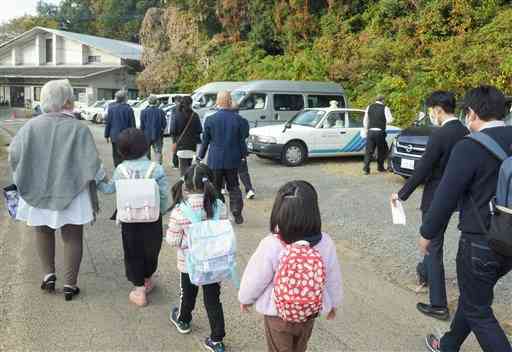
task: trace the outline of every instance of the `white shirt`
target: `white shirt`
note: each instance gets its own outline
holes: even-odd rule
[[[449,118],[442,122],[441,126],[443,126],[449,122],[456,120],[459,120],[455,117],[450,117],[452,118]]]
[[[485,129],[499,127],[505,127],[506,125],[504,121],[496,120],[495,121],[491,121],[486,123],[481,127],[479,131],[481,131]]]
[[[385,110],[386,124],[391,124],[393,121],[393,117],[389,108],[390,107],[385,106]],[[368,112],[369,106],[368,106],[365,111],[364,119],[363,120],[363,124],[364,130],[368,130],[368,122],[369,124],[368,118],[369,120]],[[372,128],[369,130],[376,130],[380,131],[382,129],[378,128]],[[381,102],[375,102],[378,104],[385,105]]]

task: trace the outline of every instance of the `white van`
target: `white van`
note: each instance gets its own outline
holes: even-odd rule
[[[234,90],[232,92],[234,102],[239,108],[239,114],[248,120],[252,126],[258,126],[282,123],[288,121],[299,112],[306,108],[328,108],[332,101],[336,101],[339,108],[346,108],[348,104],[343,88],[338,84],[331,82],[299,81],[271,80],[261,80],[259,81],[250,81]]]
[[[189,94],[155,94],[159,102],[158,106],[170,104],[174,104],[176,102],[176,98],[180,96],[189,96]],[[142,100],[136,104],[132,107],[134,112],[137,127],[140,127],[140,117],[142,110],[149,106],[149,97]]]
[[[222,91],[227,91],[231,92],[242,86],[246,84],[247,82],[218,81],[220,82],[212,82],[202,86],[195,90],[192,95],[193,105],[193,110],[198,114],[202,121],[204,120],[205,116],[209,114],[214,112],[215,104],[216,104],[217,94]]]

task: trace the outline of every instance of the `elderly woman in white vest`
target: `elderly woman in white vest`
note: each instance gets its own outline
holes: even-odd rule
[[[60,230],[64,245],[64,294],[67,302],[79,293],[77,279],[82,257],[83,225],[93,221],[97,210],[96,183],[104,174],[93,137],[87,126],[75,119],[72,113],[74,102],[73,88],[67,80],[49,81],[41,90],[41,106],[44,114],[32,119],[21,128],[12,141],[9,154],[9,159],[13,174],[14,181],[18,188],[20,197],[16,218],[34,229],[36,245],[44,274],[41,289],[54,293],[57,277],[55,271],[55,231]]]

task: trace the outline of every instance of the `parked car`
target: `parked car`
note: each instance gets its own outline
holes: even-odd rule
[[[106,104],[114,101],[112,100],[99,100],[94,103],[90,106],[82,110],[82,115],[85,120],[91,121],[95,123],[103,123],[104,119],[104,109]]]
[[[158,94],[156,96],[159,102],[159,107],[161,107],[170,104],[175,104],[177,96],[190,96],[187,94]],[[136,126],[139,127],[140,125],[140,117],[142,110],[149,106],[149,99],[147,98],[140,101],[136,104],[133,107],[136,122]]]
[[[336,157],[343,156],[364,155],[366,143],[366,138],[363,133],[363,121],[365,110],[359,109],[339,108],[337,102],[327,108],[316,108],[306,109],[300,112],[285,124],[251,128],[248,143],[249,152],[261,157],[278,160],[288,166],[299,166],[309,158],[322,157]],[[400,132],[399,128],[392,126],[387,126],[388,144],[392,141],[395,135]]]
[[[417,164],[425,152],[430,136],[437,127],[433,125],[425,112],[420,112],[416,120],[412,126],[401,131],[396,137],[390,150],[389,162],[388,163],[390,171],[406,178],[412,175]],[[505,119],[506,124],[512,125],[512,97],[507,97],[508,104],[511,105],[509,114]],[[459,105],[456,112],[459,119],[463,122],[465,117],[460,105]]]
[[[193,103],[192,107],[199,116],[203,123],[206,116],[214,113],[215,103],[216,105],[217,94],[221,91],[233,91],[237,88],[247,83],[248,82],[241,82],[222,81],[218,82],[212,82],[202,86],[198,88],[192,93],[192,97]]]
[[[233,100],[238,106],[240,115],[247,119],[254,127],[286,122],[304,108],[328,108],[332,101],[336,101],[339,108],[348,108],[347,100],[343,88],[338,84],[331,82],[300,81],[272,80],[249,81],[244,85],[239,87],[232,92]]]

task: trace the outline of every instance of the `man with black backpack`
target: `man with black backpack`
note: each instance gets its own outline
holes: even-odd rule
[[[511,345],[492,311],[493,291],[498,280],[512,270],[511,244],[512,226],[506,229],[506,224],[500,223],[501,229],[505,226],[505,241],[496,241],[496,223],[508,218],[503,214],[499,219],[491,213],[489,203],[496,197],[502,201],[502,206],[509,207],[501,191],[497,192],[498,180],[506,179],[508,188],[510,188],[510,175],[505,175],[507,169],[504,160],[512,154],[512,127],[506,127],[502,120],[506,112],[506,101],[502,92],[491,86],[481,86],[468,92],[464,100],[467,126],[473,133],[458,143],[453,150],[443,177],[421,227],[419,245],[421,252],[426,255],[430,240],[439,235],[448,222],[452,213],[460,203],[459,227],[461,234],[457,259],[457,276],[460,294],[457,310],[449,331],[441,338],[431,335],[426,336],[426,343],[430,351],[458,351],[469,334],[474,333],[483,351],[488,352],[512,352]]]

